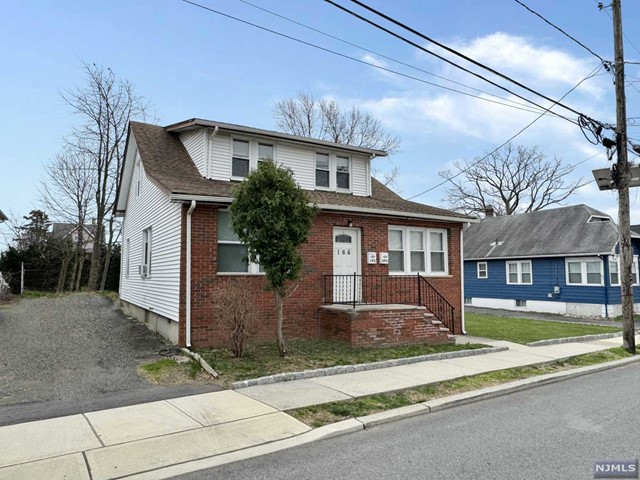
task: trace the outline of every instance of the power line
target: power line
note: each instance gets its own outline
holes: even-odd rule
[[[335,55],[390,73],[429,85],[456,93],[488,102],[519,110],[526,111],[530,113],[538,113],[545,110],[545,108],[532,102],[531,103],[539,108],[539,110],[511,105],[468,93],[438,84],[404,73],[351,56],[332,50],[262,26],[225,13],[195,2],[190,0],[180,0],[183,2],[202,9],[273,34],[299,43]],[[551,111],[558,117],[577,125],[576,121]]]
[[[345,44],[375,55],[379,57],[445,81],[467,88],[471,90],[485,94],[492,97],[513,103],[516,105],[526,107],[528,105],[503,97],[491,93],[442,76],[388,56],[363,46],[328,33],[298,21],[245,0],[237,0],[240,2],[279,18],[304,28]],[[529,110],[534,113],[539,113],[539,110]]]
[[[483,157],[474,162],[465,169],[460,170],[458,173],[448,178],[434,186],[406,199],[411,200],[436,189],[456,178],[466,172],[470,168],[478,164],[499,150],[521,134],[535,123],[547,113],[555,105],[551,105],[547,110],[541,114],[499,146]],[[600,65],[579,82],[560,98],[557,102],[561,101],[585,81],[594,76],[602,67],[602,65]],[[603,152],[601,152],[591,157],[584,160],[573,166],[574,167],[589,160]]]
[[[579,116],[588,117],[582,113],[551,98],[525,85],[520,82],[485,65],[431,38],[358,0],[350,0],[354,3],[382,18],[412,33],[425,40],[430,42],[451,53],[491,73],[516,85],[521,88],[542,98],[571,112]],[[540,108],[544,108],[534,102],[511,91],[506,88],[452,62],[384,27],[331,0],[324,0],[324,1],[377,28],[429,54],[437,57],[496,86],[533,104]]]
[[[596,53],[584,44],[569,34],[561,28],[557,26],[551,22],[543,16],[529,7],[520,0],[513,0],[517,3],[530,12],[538,17],[546,23],[554,28],[586,50],[601,61],[605,65],[610,62],[605,61],[601,56]]]

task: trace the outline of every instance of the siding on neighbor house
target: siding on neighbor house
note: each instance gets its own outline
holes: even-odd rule
[[[175,321],[179,320],[180,265],[181,205],[170,203],[168,195],[163,191],[144,174],[144,166],[142,162],[136,162],[128,197],[127,209],[123,224],[122,237],[125,250],[128,241],[130,251],[124,251],[121,261],[120,296],[123,300]],[[151,275],[147,278],[142,278],[138,269],[142,262],[142,231],[148,227],[152,227],[151,240]],[[138,168],[142,168],[140,195],[137,195]],[[125,271],[129,264],[129,276]]]
[[[231,135],[225,132],[220,132],[211,139],[207,139],[210,143],[208,163],[210,175],[212,179],[228,181],[231,175],[232,139],[253,140],[274,144],[275,159],[277,163],[292,170],[295,178],[301,188],[309,190],[315,189],[315,151],[340,153],[336,150],[318,149],[274,140],[267,137],[261,138],[242,135]],[[370,189],[367,174],[367,166],[368,159],[365,155],[349,154],[351,161],[351,194],[361,196],[366,196],[370,194]],[[206,167],[199,164],[199,157],[195,158],[193,154],[200,155],[201,150],[203,156],[206,149],[196,148],[194,144],[189,146],[185,143],[187,150],[194,160],[201,173],[206,172]],[[203,136],[189,137],[194,143],[198,140],[204,145],[205,140]],[[251,157],[257,156],[253,142],[251,148]],[[331,171],[332,176],[335,177],[335,171]],[[197,131],[202,135],[201,130]]]
[[[206,130],[202,129],[196,129],[180,134],[180,138],[188,153],[194,162],[199,171],[202,176],[206,177],[206,171],[205,144]]]
[[[557,258],[548,258],[532,259],[533,285],[507,285],[506,280],[506,260],[487,260],[488,278],[484,279],[477,279],[477,267],[478,261],[466,261],[464,271],[465,297],[525,300],[594,304],[620,304],[620,287],[609,287],[609,268],[607,258],[603,260],[603,269],[606,286],[584,286],[566,285],[566,269],[565,256]],[[554,286],[560,286],[560,294],[549,299],[548,294],[553,292]],[[640,288],[634,288],[634,298],[636,302],[640,302]]]

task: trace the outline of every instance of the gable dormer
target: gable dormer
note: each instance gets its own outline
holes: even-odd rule
[[[278,164],[291,169],[297,182],[303,189],[312,190],[331,191],[359,196],[371,196],[371,160],[378,156],[386,156],[386,152],[345,145],[314,139],[236,125],[194,119],[167,127],[167,131],[178,135],[201,175],[205,178],[226,181],[241,181],[262,161],[272,159]]]

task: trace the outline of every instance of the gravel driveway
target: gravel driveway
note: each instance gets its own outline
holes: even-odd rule
[[[24,299],[17,304],[0,308],[0,425],[143,402],[219,389],[215,386],[184,386],[172,387],[152,385],[137,375],[137,367],[140,363],[162,358],[159,352],[171,345],[160,336],[150,331],[143,325],[124,316],[111,300],[102,296],[89,294],[76,294],[57,297]]]

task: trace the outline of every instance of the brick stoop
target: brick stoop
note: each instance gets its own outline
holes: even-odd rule
[[[446,327],[422,306],[390,304],[391,305],[359,305],[355,307],[348,305],[324,305],[320,307],[318,313],[321,329],[324,337],[337,340],[345,341],[355,346],[386,346],[433,343],[434,344],[453,343],[450,330]]]

